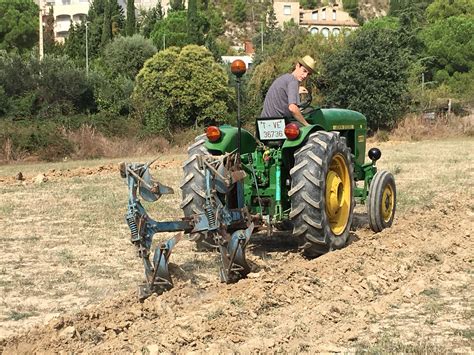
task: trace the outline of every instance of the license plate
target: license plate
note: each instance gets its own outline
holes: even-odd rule
[[[257,121],[259,134],[259,140],[271,140],[286,139],[284,132],[285,124],[285,119],[283,118],[281,119],[259,120]]]

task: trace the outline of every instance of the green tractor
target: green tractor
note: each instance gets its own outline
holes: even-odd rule
[[[230,208],[246,207],[251,215],[256,217],[257,226],[262,226],[270,231],[274,228],[292,231],[305,255],[313,257],[344,247],[347,242],[353,219],[353,213],[356,201],[367,205],[370,226],[375,233],[392,225],[396,204],[396,189],[393,175],[386,171],[377,171],[376,162],[381,156],[380,149],[374,148],[368,151],[370,162],[365,162],[367,126],[366,118],[360,113],[343,109],[325,109],[310,107],[311,96],[302,105],[303,113],[310,126],[301,127],[287,118],[257,118],[256,123],[256,137],[246,130],[228,125],[208,127],[205,134],[198,137],[188,150],[188,158],[184,164],[184,179],[181,187],[183,199],[181,206],[186,217],[203,212],[205,183],[197,161],[200,155],[220,155],[239,151],[241,167],[246,173],[246,178],[240,186],[236,186],[230,195],[221,194],[222,202],[228,204]],[[203,233],[196,233],[193,237],[199,248],[211,247],[214,243]]]
[[[207,127],[205,134],[198,136],[188,150],[188,157],[183,165],[184,177],[181,186],[184,217],[180,221],[158,222],[149,217],[140,201],[139,195],[146,201],[156,201],[162,194],[173,193],[172,189],[153,180],[149,171],[150,164],[121,164],[120,171],[130,190],[126,220],[131,231],[131,241],[136,246],[145,266],[146,283],[139,287],[140,298],[145,298],[154,292],[159,293],[173,287],[168,268],[168,260],[172,249],[181,238],[180,233],[155,248],[154,255],[150,261],[153,234],[160,232],[183,231],[197,243],[198,249],[216,249],[221,255],[220,277],[223,282],[232,283],[252,271],[245,258],[245,248],[254,232],[264,229],[271,236],[275,230],[287,231],[295,237],[302,252],[309,257],[315,257],[345,246],[349,238],[356,201],[367,205],[369,225],[375,233],[392,225],[396,207],[396,188],[393,175],[386,171],[377,171],[376,162],[381,156],[380,150],[374,147],[368,151],[369,162],[365,162],[367,125],[366,119],[361,113],[343,109],[323,109],[310,106],[310,96],[302,107],[304,116],[310,125],[302,127],[286,118],[256,118],[256,137],[240,126],[240,77],[245,71],[245,64],[233,62],[231,69],[237,78],[238,108],[238,127],[227,125]]]

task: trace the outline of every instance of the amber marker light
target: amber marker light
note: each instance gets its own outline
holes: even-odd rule
[[[218,127],[214,126],[208,126],[206,130],[206,135],[210,142],[215,142],[220,139],[221,135],[221,132]]]
[[[294,140],[298,138],[300,133],[300,130],[298,125],[294,123],[290,123],[286,125],[284,131],[286,137],[290,140]]]
[[[231,72],[238,77],[241,77],[246,71],[246,67],[245,62],[239,59],[235,60],[231,63]]]

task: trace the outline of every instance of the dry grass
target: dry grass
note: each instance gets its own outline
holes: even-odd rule
[[[467,136],[474,136],[474,115],[472,115],[461,117],[453,115],[439,117],[432,120],[419,115],[410,115],[404,118],[390,134],[390,138],[398,140],[402,140],[417,141],[429,139],[442,139],[450,137]]]
[[[164,138],[159,136],[142,140],[135,138],[110,138],[105,136],[90,125],[83,125],[79,130],[73,131],[63,131],[64,136],[75,145],[75,151],[72,157],[74,159],[112,158],[128,156],[139,156],[148,155],[156,153],[168,152],[171,147],[169,142]]]
[[[443,196],[449,202],[449,196],[460,194],[465,194],[468,201],[473,191],[473,184],[474,140],[469,138],[447,139],[404,143],[391,141],[369,145],[368,148],[376,146],[382,150],[382,157],[377,165],[379,169],[388,170],[394,174],[397,186],[398,211],[407,211],[419,207],[430,208],[434,200]],[[462,151],[462,156],[458,153]]]

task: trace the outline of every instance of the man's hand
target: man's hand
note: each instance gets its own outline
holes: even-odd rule
[[[294,118],[304,126],[308,126],[309,124],[303,116],[299,108],[296,104],[290,104],[288,107]]]

